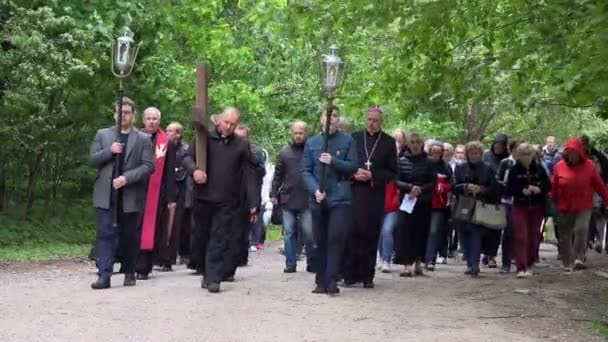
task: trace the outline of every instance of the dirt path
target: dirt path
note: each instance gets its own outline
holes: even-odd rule
[[[88,286],[94,278],[94,267],[89,262],[67,261],[32,264],[0,264],[0,334],[2,341],[82,341],[105,340],[126,341],[462,341],[603,341],[589,329],[590,312],[606,309],[605,297],[600,300],[599,292],[608,290],[608,280],[595,276],[592,271],[563,276],[553,264],[539,267],[539,275],[525,280],[516,280],[487,270],[480,279],[471,279],[462,275],[463,267],[461,263],[442,266],[433,275],[411,279],[399,278],[397,273],[379,275],[376,281],[377,289],[347,288],[336,298],[311,294],[313,276],[304,272],[288,275],[282,273],[283,258],[278,254],[276,246],[251,255],[250,266],[239,270],[236,283],[222,284],[223,293],[214,296],[199,288],[200,279],[181,266],[173,273],[156,273],[152,280],[139,282],[135,288],[122,288],[122,275],[114,278],[115,289],[93,292]],[[598,267],[605,266],[607,257],[594,256],[590,262]],[[516,289],[531,290],[529,294],[514,293]]]

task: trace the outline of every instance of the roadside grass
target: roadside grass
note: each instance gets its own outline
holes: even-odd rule
[[[58,203],[55,208],[47,209],[35,206],[27,217],[23,217],[23,208],[14,206],[6,209],[0,216],[0,261],[31,261],[73,258],[83,258],[87,256],[95,237],[96,231],[94,211],[89,200],[75,200],[68,203]],[[281,226],[269,225],[266,229],[266,240],[270,242],[282,241]]]
[[[49,260],[62,259],[83,258],[87,256],[91,247],[91,243],[85,244],[50,243],[46,245],[34,245],[28,244],[21,246],[12,246],[0,248],[0,261],[32,261]]]
[[[606,338],[608,342],[608,327],[602,323],[600,319],[596,319],[598,320],[594,320],[591,324],[593,329],[601,336]]]
[[[23,215],[23,207],[9,206],[0,216],[0,260],[12,261],[23,260],[40,260],[82,257],[86,257],[96,234],[94,212],[89,200],[75,200],[64,203],[57,203],[51,208],[45,208],[36,205],[27,216]]]
[[[282,241],[283,239],[281,226],[273,225],[270,225],[266,226],[266,240],[269,241],[275,242],[276,241]]]

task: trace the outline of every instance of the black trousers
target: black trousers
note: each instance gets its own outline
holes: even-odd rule
[[[359,282],[372,281],[375,275],[375,270],[377,255],[378,245],[381,229],[383,214],[383,210],[371,213],[369,209],[363,216],[366,218],[358,218],[359,213],[354,213],[355,221],[347,237],[346,250],[344,263],[345,267],[343,273],[344,280],[348,282]]]
[[[344,250],[345,241],[351,226],[351,208],[349,205],[341,204],[329,208],[325,206],[315,205],[311,208],[314,235],[317,246],[315,254],[317,258],[317,263],[316,267],[318,284],[323,287],[327,287],[332,282],[337,282],[338,274],[341,267],[341,261]]]
[[[430,229],[431,213],[431,204],[420,201],[415,206],[413,212],[410,214],[404,212],[400,212],[400,218],[398,221],[398,238],[396,242],[396,264],[410,265],[416,262],[425,260],[426,248]]]
[[[197,266],[203,275],[206,283],[220,283],[225,276],[227,270],[232,266],[229,247],[230,238],[233,234],[235,215],[239,211],[238,204],[230,204],[207,202],[195,198],[194,211],[194,228],[197,232],[198,254]]]
[[[153,266],[158,260],[158,253],[164,238],[168,219],[168,213],[167,204],[162,201],[160,202],[157,213],[156,227],[154,237],[154,248],[150,251],[139,250],[136,263],[136,272],[139,274],[147,275],[152,272]],[[138,240],[140,240],[144,214],[142,213],[138,231]]]
[[[482,244],[481,251],[484,256],[493,257],[497,257],[499,247],[501,242],[502,230],[489,230],[484,234],[482,236]]]
[[[249,237],[250,229],[249,210],[240,209],[236,214],[239,216],[233,220],[233,228],[228,239],[228,252],[226,255],[226,269],[222,277],[229,277],[234,276],[238,267],[247,265],[248,261],[249,247]]]
[[[181,258],[189,258],[191,253],[191,230],[192,216],[192,212],[191,208],[184,208],[183,216],[182,217],[179,241],[179,246],[178,253]]]
[[[119,236],[118,242],[120,245],[119,249],[122,251],[122,256],[121,267],[125,273],[129,274],[135,272],[135,262],[138,249],[137,228],[140,213],[127,213],[119,212],[118,220],[119,224],[118,231],[116,231],[112,224],[112,215],[111,210],[97,208],[97,223],[96,262],[98,269],[98,276],[106,278],[110,278],[112,274],[114,257],[117,240],[117,236]]]

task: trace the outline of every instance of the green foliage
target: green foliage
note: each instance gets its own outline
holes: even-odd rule
[[[0,247],[0,260],[5,261],[25,261],[48,260],[72,258],[82,258],[86,257],[90,250],[92,244],[77,244],[55,243],[48,243],[44,245],[34,245],[28,244],[17,247],[13,246],[7,247]]]
[[[69,203],[63,203],[53,208],[34,207],[27,219],[21,218],[21,211],[14,207],[10,207],[6,210],[6,214],[0,215],[0,249],[10,248],[27,250],[33,247],[41,247],[53,245],[69,245],[90,244],[94,241],[96,229],[93,209],[86,201],[78,201]]]

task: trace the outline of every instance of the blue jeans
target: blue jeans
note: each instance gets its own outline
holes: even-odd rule
[[[512,248],[513,250],[512,241],[512,232],[513,228],[512,211],[512,205],[508,204],[502,204],[505,208],[507,218],[506,219],[507,225],[503,231],[502,238],[502,268],[510,270],[511,265],[512,261]]]
[[[427,242],[426,255],[426,264],[435,264],[439,248],[443,244],[439,243],[447,238],[447,224],[448,212],[444,210],[435,210],[431,212],[430,231],[429,238]],[[443,257],[447,257],[447,255],[442,255]]]
[[[479,271],[479,267],[481,250],[481,239],[483,227],[474,224],[468,223],[463,223],[461,226],[461,235],[464,255],[467,263],[468,268],[475,271]]]
[[[263,219],[259,218],[254,224],[251,224],[250,243],[251,246],[256,246],[261,243],[262,243],[265,228],[264,224]],[[261,212],[261,207],[258,207],[258,212]]]
[[[394,231],[397,224],[398,214],[397,210],[396,212],[386,213],[385,215],[382,227],[381,232],[378,248],[381,260],[390,264],[394,250]]]
[[[307,265],[313,265],[312,261],[313,253],[312,247],[313,243],[313,231],[311,211],[309,209],[299,210],[282,209],[283,217],[284,239],[284,248],[287,267],[294,267],[297,265],[298,243],[298,236],[302,236],[306,249]]]

